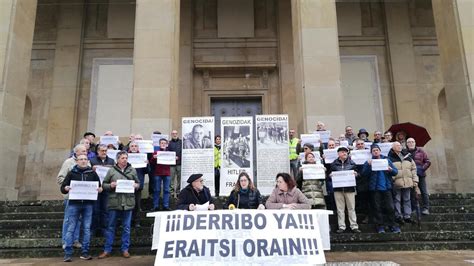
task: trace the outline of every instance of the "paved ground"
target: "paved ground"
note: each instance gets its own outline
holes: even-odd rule
[[[394,264],[406,265],[474,265],[474,250],[465,250],[461,251],[422,251],[390,252],[332,252],[326,254],[326,258],[330,265],[396,265]],[[102,266],[111,265],[117,266],[121,264],[129,266],[142,265],[153,265],[154,260],[154,256],[133,256],[132,258],[126,259],[119,257],[114,257],[102,260],[94,259],[90,261],[82,261],[78,258],[74,258],[73,263],[63,263],[61,258],[22,259],[0,259],[0,264],[4,264],[20,266],[26,266],[33,265],[37,266],[44,265],[89,265],[87,266],[98,265]]]

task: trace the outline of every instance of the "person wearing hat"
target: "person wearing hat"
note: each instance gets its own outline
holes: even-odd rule
[[[369,178],[369,191],[371,199],[371,203],[373,218],[377,228],[376,227],[378,233],[385,233],[385,226],[389,226],[391,231],[394,233],[401,233],[400,227],[395,222],[395,214],[392,195],[392,176],[397,176],[398,171],[390,159],[381,154],[381,149],[376,143],[371,146],[372,159],[370,159],[363,165],[362,176]],[[372,171],[371,165],[373,159],[388,159],[388,169],[385,171]]]
[[[357,233],[361,232],[358,227],[356,214],[355,209],[355,196],[356,186],[350,186],[348,187],[333,187],[337,211],[338,221],[338,228],[337,233],[342,233],[346,230],[345,217],[345,210],[347,205],[348,216],[350,223],[350,228],[352,232]],[[338,158],[330,165],[329,172],[330,172],[329,177],[332,179],[333,172],[340,171],[346,171],[353,170],[355,175],[357,175],[356,168],[356,164],[350,159],[348,155],[349,151],[347,147],[341,146],[337,149],[338,154]]]
[[[369,133],[368,132],[365,128],[361,128],[358,133],[357,135],[358,137],[359,138],[364,140],[364,142],[370,142],[368,138],[369,137]]]
[[[203,185],[203,181],[202,174],[192,174],[187,181],[188,185],[181,191],[178,197],[177,208],[179,210],[186,210],[193,211],[196,209],[196,205],[201,205],[209,202],[208,210],[214,210],[215,208],[214,202],[211,196],[209,188]]]

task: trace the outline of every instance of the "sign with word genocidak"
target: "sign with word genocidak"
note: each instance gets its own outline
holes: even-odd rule
[[[155,265],[218,265],[231,263],[236,265],[243,264],[273,265],[296,264],[325,264],[324,247],[329,245],[328,214],[326,210],[269,210],[261,211],[243,210],[222,210],[203,212],[193,212],[181,211],[148,213],[149,218],[155,216],[155,222],[152,249],[157,249]],[[326,239],[327,243],[322,240],[322,233]],[[320,226],[328,228],[321,230]]]

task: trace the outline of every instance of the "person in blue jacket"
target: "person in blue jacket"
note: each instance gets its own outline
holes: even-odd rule
[[[374,218],[374,222],[376,223],[378,233],[385,233],[385,226],[388,226],[393,233],[401,233],[400,227],[395,222],[395,214],[393,202],[392,191],[393,184],[392,177],[398,175],[398,170],[386,156],[381,155],[381,149],[377,144],[373,144],[371,147],[372,158],[365,163],[362,170],[362,175],[369,179],[369,189]],[[384,171],[373,171],[371,165],[373,159],[388,159],[388,169]]]

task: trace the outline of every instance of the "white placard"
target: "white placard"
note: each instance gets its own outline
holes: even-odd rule
[[[114,159],[112,160],[116,161],[116,156],[119,151],[120,153],[120,150],[108,149],[107,151],[107,155],[108,157]]]
[[[378,143],[376,144],[380,147],[381,153],[382,155],[387,156],[393,145],[393,142],[388,142],[386,143]]]
[[[262,195],[270,195],[275,186],[275,177],[277,173],[284,172],[289,172],[290,168],[289,163],[289,141],[287,131],[288,133],[288,115],[258,115],[255,117],[256,121],[256,133],[257,138],[256,142],[257,164],[257,171],[258,175],[256,183],[259,190]],[[226,147],[226,153],[229,153],[229,147]],[[224,151],[221,148],[221,159]],[[236,176],[233,182],[238,178]]]
[[[71,180],[70,184],[70,188],[71,188],[68,193],[69,195],[69,200],[97,200],[98,193],[97,189],[99,186],[99,182],[95,181],[81,181]]]
[[[99,177],[101,184],[102,184],[105,177],[107,173],[110,168],[108,167],[97,165],[95,169],[95,171]]]
[[[340,141],[340,146],[347,147],[349,147],[349,142],[346,140],[342,140],[344,141]]]
[[[321,164],[306,164],[302,165],[303,176],[303,180],[304,180],[325,179],[325,170],[323,165]]]
[[[145,153],[128,153],[128,163],[129,163],[135,168],[143,168],[147,166],[147,154]]]
[[[139,148],[140,153],[152,153],[154,152],[153,141],[151,140],[135,140]]]
[[[121,179],[117,180],[117,185],[115,189],[115,192],[118,193],[134,193],[135,191],[134,185],[135,181],[133,180],[128,180]]]
[[[175,165],[176,163],[176,152],[172,151],[158,151],[157,154],[157,164],[166,165]]]
[[[372,154],[371,154],[370,150],[364,149],[362,150],[353,150],[350,152],[350,156],[352,160],[353,161],[358,165],[363,165],[367,160],[372,158]]]
[[[320,136],[321,141],[324,143],[328,143],[329,139],[331,136],[331,131],[327,130],[325,131],[316,131],[313,133],[321,135]]]
[[[320,137],[319,133],[316,133],[316,132],[312,134],[301,134],[300,139],[301,137],[301,146],[304,146],[304,144],[308,143],[313,145],[315,148],[319,148],[320,144]]]
[[[372,171],[384,171],[388,170],[388,160],[386,159],[373,159],[371,162]]]
[[[149,213],[148,217],[155,217],[155,224],[159,224],[159,230],[154,230],[152,249],[157,249],[155,265],[225,265],[229,264],[238,265],[248,264],[259,265],[285,264],[290,265],[304,265],[325,264],[324,250],[330,246],[329,237],[329,223],[328,214],[333,213],[325,210],[267,210],[263,211],[236,209],[231,214],[226,210],[221,210],[206,212],[190,212],[182,211]],[[217,221],[211,224],[207,221]],[[181,247],[184,252],[178,252]]]
[[[112,144],[115,148],[118,148],[119,138],[118,136],[100,136],[100,144],[108,145]]]
[[[328,164],[332,163],[332,162],[338,158],[338,156],[337,149],[325,149],[324,148],[323,153],[325,157],[325,163]]]
[[[151,137],[153,145],[154,146],[159,146],[159,141],[160,139],[164,139],[169,140],[169,135],[161,134],[152,134]]]
[[[346,187],[351,187],[356,186],[355,174],[353,170],[350,170],[346,171],[333,171],[331,176],[332,180],[333,188]]]
[[[321,162],[321,157],[319,151],[313,151],[312,153],[315,158],[316,163]],[[306,153],[302,152],[299,154],[299,158],[300,162],[304,162],[305,160],[305,154]]]
[[[209,209],[209,205],[210,205],[209,201],[203,204],[199,204],[195,205],[196,209],[194,210],[199,211],[208,211]]]
[[[369,149],[370,151],[371,145],[374,143],[370,142],[364,142],[364,147],[365,149]]]

